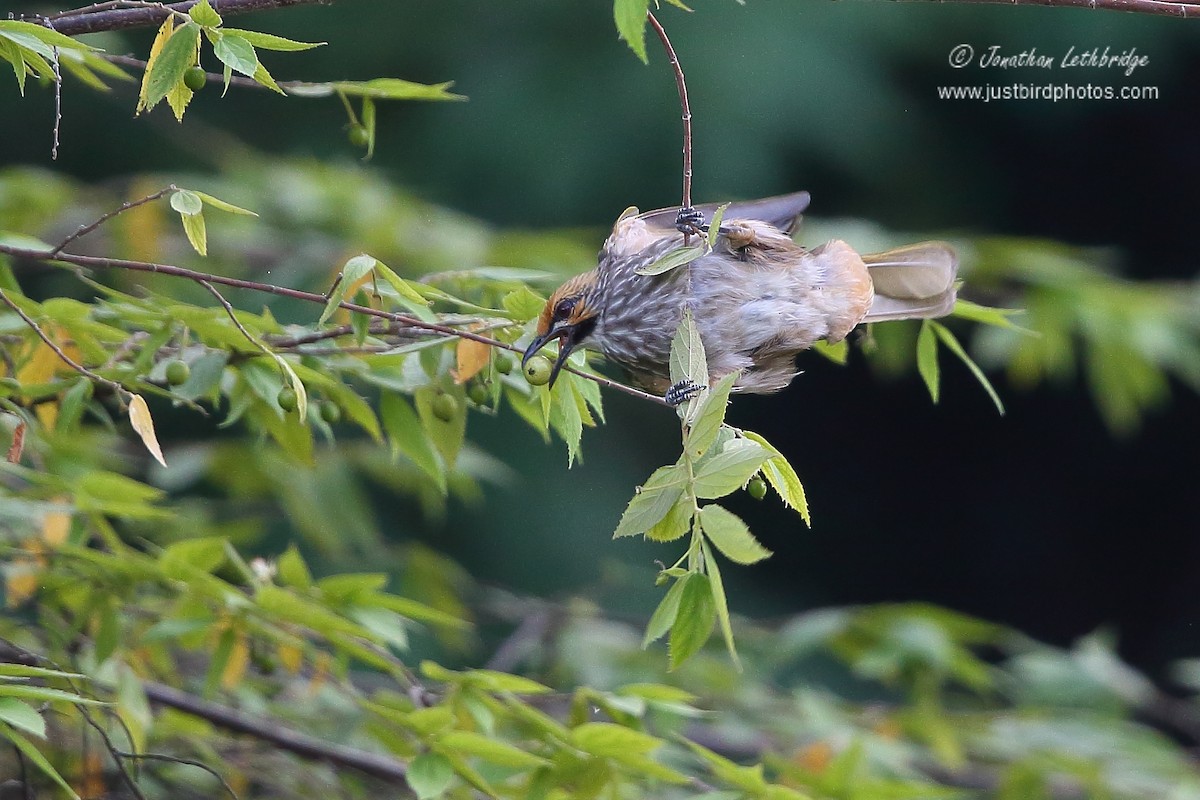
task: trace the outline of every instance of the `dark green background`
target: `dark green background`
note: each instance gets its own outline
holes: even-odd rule
[[[1010,234],[1113,249],[1129,277],[1193,280],[1200,149],[1196,148],[1200,22],[1086,10],[920,3],[753,0],[745,5],[701,0],[691,15],[667,7],[661,13],[687,73],[696,125],[696,199],[707,201],[809,189],[814,217],[864,219],[917,236]],[[1120,441],[1107,432],[1086,393],[1076,386],[1021,391],[996,376],[1010,413],[1001,419],[964,370],[946,360],[942,405],[933,408],[916,378],[883,382],[858,362],[844,370],[809,357],[804,374],[783,395],[735,401],[731,420],[761,431],[790,457],[808,488],[816,526],[811,532],[773,503],[734,502],[777,556],[762,566],[726,571],[736,610],[777,615],[820,604],[925,599],[1014,624],[1035,635],[1065,641],[1105,624],[1117,628],[1124,654],[1145,665],[1196,652],[1200,402],[1179,386],[1172,407],[1145,420],[1142,432]],[[266,57],[279,80],[397,76],[425,82],[454,80],[469,103],[382,105],[376,171],[430,199],[501,225],[523,228],[587,227],[598,246],[610,221],[629,204],[645,208],[678,203],[680,127],[674,83],[655,40],[645,67],[617,39],[606,2],[343,2],[237,19],[237,25],[331,43],[318,51]],[[585,463],[568,472],[561,447],[547,448],[512,418],[472,420],[472,436],[518,471],[518,483],[431,530],[400,502],[392,515],[397,537],[419,536],[463,560],[479,578],[553,596],[599,586],[621,610],[649,613],[654,558],[673,559],[673,550],[607,538],[634,483],[678,453],[673,419],[612,395],[608,427],[584,435]],[[105,98],[68,84],[59,168],[104,183],[150,169],[170,175],[217,169],[229,136],[268,154],[351,162],[337,101],[287,101],[256,92],[201,93],[181,128],[162,112],[134,120],[130,89]],[[1060,56],[1069,48],[1136,49],[1151,62],[1128,79],[1118,70],[953,70],[947,56],[959,43]],[[1158,86],[1158,101],[969,103],[937,100],[937,85],[1019,82]],[[0,163],[48,164],[51,93],[33,87],[21,102],[11,80],[0,82]],[[145,53],[149,32],[104,40],[109,51]]]

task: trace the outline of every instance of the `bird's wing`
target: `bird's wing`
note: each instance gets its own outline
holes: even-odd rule
[[[749,201],[734,202],[725,210],[724,219],[746,219],[764,221],[785,232],[792,233],[798,225],[801,215],[807,208],[811,198],[807,190],[794,193]],[[676,221],[680,208],[678,206],[644,212],[638,216],[651,227],[674,230]],[[704,214],[706,223],[710,221],[719,204],[705,204],[695,207]]]
[[[867,321],[913,318],[931,318],[948,314],[953,308],[956,297],[957,256],[953,248],[945,242],[931,241],[902,247],[882,253],[864,255],[863,260],[869,271],[876,296],[867,317]]]

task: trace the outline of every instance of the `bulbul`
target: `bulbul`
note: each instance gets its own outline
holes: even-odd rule
[[[877,254],[860,255],[841,239],[809,250],[791,240],[810,199],[807,191],[728,206],[710,253],[659,275],[637,274],[687,241],[699,246],[716,207],[670,208],[641,213],[631,208],[617,220],[594,269],[568,280],[553,293],[539,317],[535,337],[524,353],[523,364],[550,341],[558,339],[559,351],[552,374],[551,385],[572,349],[581,346],[596,349],[628,371],[634,382],[659,394],[670,388],[669,357],[671,342],[686,308],[690,308],[706,351],[711,382],[737,370],[735,392],[772,393],[785,388],[796,374],[795,357],[818,341],[839,342],[862,322],[944,316],[952,310],[956,297],[957,256],[945,242],[924,242]]]

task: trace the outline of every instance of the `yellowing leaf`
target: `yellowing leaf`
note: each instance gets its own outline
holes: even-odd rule
[[[220,681],[222,688],[229,690],[236,688],[241,682],[245,675],[250,659],[250,650],[247,638],[244,634],[238,634],[221,674]]]
[[[464,338],[460,338],[456,348],[457,368],[452,373],[455,383],[463,384],[482,370],[489,363],[491,347],[487,344]]]
[[[167,466],[157,439],[152,418],[145,400],[141,395],[133,394],[129,404],[129,418],[134,431],[139,435],[147,449],[162,466]]]
[[[50,545],[58,545],[65,542],[69,531],[71,517],[69,513],[58,511],[54,511],[44,514],[42,525],[42,538]],[[69,502],[69,498],[58,498],[63,503]]]
[[[143,75],[136,112],[140,113],[150,107],[148,100],[148,94],[151,74],[164,45],[170,38],[174,30],[174,16],[169,14],[160,27],[152,44]]]

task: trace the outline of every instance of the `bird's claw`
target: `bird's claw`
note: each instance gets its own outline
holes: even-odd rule
[[[675,222],[675,228],[686,235],[698,235],[704,233],[708,227],[705,223],[703,211],[689,206],[680,209]]]
[[[670,405],[676,407],[696,396],[704,388],[702,385],[688,379],[684,379],[672,385],[666,392],[664,396],[665,401]]]

